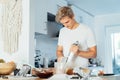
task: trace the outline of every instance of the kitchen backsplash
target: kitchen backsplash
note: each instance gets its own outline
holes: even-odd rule
[[[36,46],[35,51],[36,53],[34,59],[35,57],[35,67],[45,67],[44,61],[45,63],[45,60],[47,65],[48,63],[48,67],[53,67],[54,65],[55,60],[56,62],[56,51],[57,43],[57,39],[52,38],[44,34],[37,34],[35,38],[36,40]]]

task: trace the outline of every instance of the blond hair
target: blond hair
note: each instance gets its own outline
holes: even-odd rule
[[[69,7],[68,6],[64,6],[60,8],[59,9],[57,12],[56,16],[56,20],[59,24],[60,22],[60,21],[62,18],[67,16],[71,18],[74,16],[73,10]]]

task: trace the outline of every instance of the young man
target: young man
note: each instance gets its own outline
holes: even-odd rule
[[[57,55],[57,60],[60,61],[62,57],[68,57],[70,52],[76,56],[76,57],[75,61],[73,65],[77,67],[87,67],[88,65],[88,59],[91,58],[95,58],[96,56],[96,44],[93,33],[92,32],[90,29],[90,28],[83,24],[77,22],[74,17],[74,14],[71,8],[66,6],[62,7],[61,7],[58,11],[56,15],[56,21],[64,25],[64,26],[60,31],[58,42],[57,53],[56,51]],[[73,45],[76,41],[80,43],[79,44],[80,46]]]

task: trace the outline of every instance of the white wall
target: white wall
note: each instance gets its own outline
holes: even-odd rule
[[[105,32],[106,34],[105,28],[106,30],[106,27],[118,25],[120,24],[120,14],[109,14],[107,15],[96,16],[95,19],[95,31],[97,43],[97,51],[98,57],[100,57],[105,67],[105,72],[108,73],[112,73],[112,53],[110,54],[111,53],[107,53],[110,48],[106,48],[106,44],[105,46],[106,42],[104,42],[108,39],[106,39],[106,35]]]
[[[0,36],[0,58],[2,58],[6,60],[7,61],[11,61],[11,60],[16,62],[19,68],[21,65],[21,64],[28,63],[29,65],[29,51],[30,53],[29,49],[30,51],[29,46],[29,42],[30,44],[29,37],[30,27],[28,26],[30,26],[29,22],[30,24],[29,19],[29,13],[30,15],[29,10],[29,2],[31,1],[27,0],[23,0],[22,4],[23,2],[23,9],[22,7],[23,11],[23,12],[22,16],[23,14],[22,19],[23,17],[22,24],[22,29],[19,39],[19,48],[17,52],[15,53],[10,53],[12,54],[8,53],[5,53],[3,50],[2,36]],[[31,65],[33,64],[31,63],[30,63]]]

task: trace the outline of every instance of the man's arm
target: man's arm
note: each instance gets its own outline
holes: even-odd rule
[[[73,44],[70,50],[76,55],[79,56],[86,58],[89,58],[87,59],[91,58],[95,58],[97,55],[97,51],[96,46],[94,46],[88,49],[88,51],[83,51],[79,50],[79,47],[74,45]]]
[[[56,50],[57,59],[58,63],[64,55],[63,54],[63,47],[61,46],[57,46],[57,52]]]
[[[97,54],[96,46],[89,48],[88,51],[80,51],[79,50],[78,55],[85,58],[94,58],[98,55]]]

